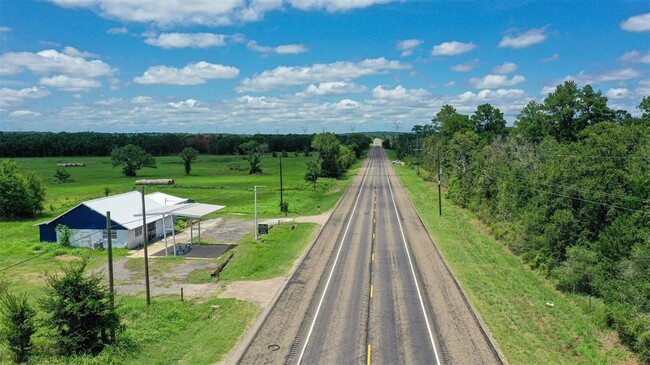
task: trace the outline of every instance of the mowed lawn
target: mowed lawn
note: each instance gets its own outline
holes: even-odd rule
[[[443,215],[439,217],[437,183],[423,181],[411,166],[395,166],[396,171],[409,196],[428,228],[437,246],[485,323],[510,364],[637,364],[636,356],[619,343],[616,333],[606,327],[603,303],[595,299],[591,301],[582,296],[576,296],[556,290],[553,284],[539,273],[528,268],[519,258],[508,251],[504,244],[491,237],[488,228],[481,224],[472,213],[453,205],[449,200],[443,198]]]
[[[43,295],[43,273],[58,271],[65,261],[81,257],[88,258],[90,269],[99,267],[106,262],[106,252],[63,247],[40,243],[36,224],[53,218],[85,200],[103,197],[106,186],[114,194],[135,190],[135,180],[171,178],[176,182],[174,186],[150,186],[145,192],[159,191],[205,203],[225,205],[225,209],[208,217],[221,217],[225,219],[253,219],[253,186],[265,186],[258,189],[258,213],[261,218],[279,217],[280,188],[279,183],[279,159],[266,154],[262,160],[263,175],[248,175],[248,162],[237,156],[200,156],[192,166],[191,176],[185,176],[183,164],[178,156],[156,157],[158,167],[140,170],[136,178],[123,176],[120,167],[111,168],[110,158],[15,158],[21,171],[35,171],[42,177],[47,192],[44,212],[34,219],[0,222],[0,276],[9,279],[11,292],[27,292],[34,303]],[[118,297],[118,310],[124,318],[127,329],[118,339],[119,344],[108,348],[97,357],[52,357],[51,340],[44,332],[37,332],[35,353],[32,362],[36,364],[70,364],[139,363],[166,364],[170,363],[211,364],[226,356],[258,312],[258,308],[252,303],[232,299],[206,298],[202,301],[189,300],[181,303],[177,297],[157,296],[152,306],[146,307],[142,295]],[[276,227],[265,237],[266,243],[256,243],[246,236],[224,280],[259,279],[283,275],[314,236],[317,226],[299,223],[294,230],[289,224]],[[314,157],[282,157],[283,167],[284,199],[289,202],[289,216],[311,215],[330,210],[349,185],[362,163],[358,161],[342,180],[319,179],[316,188],[303,180],[307,162]],[[86,167],[69,167],[72,182],[56,183],[53,177],[58,163],[83,162]],[[188,278],[188,282],[201,283],[211,281],[208,271],[196,271]],[[0,347],[0,364],[9,359],[6,349]],[[128,250],[119,248],[115,253],[116,259],[127,256]]]

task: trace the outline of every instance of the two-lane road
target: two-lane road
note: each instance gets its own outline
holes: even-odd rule
[[[444,364],[451,363],[474,364],[497,364],[501,362],[494,348],[445,265],[396,178],[392,167],[381,147],[373,147],[364,166],[310,250],[293,275],[239,361],[244,364],[260,363],[335,364]]]

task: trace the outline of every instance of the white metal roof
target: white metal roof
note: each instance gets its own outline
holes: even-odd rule
[[[173,205],[183,203],[187,203],[189,199],[185,198],[182,198],[167,194],[160,192],[156,192],[145,195],[149,198],[157,202],[161,205]]]
[[[199,203],[186,203],[170,206],[163,206],[152,209],[147,209],[147,216],[166,214],[166,215],[190,217],[191,218],[200,218],[206,215],[220,210],[225,208],[225,206],[216,205]],[[141,216],[141,213],[135,214]]]
[[[126,193],[113,195],[108,197],[101,198],[87,201],[80,204],[51,220],[39,224],[47,224],[63,216],[80,205],[84,205],[105,217],[107,211],[111,211],[111,220],[123,226],[128,229],[133,229],[142,225],[142,200],[141,193],[137,191],[132,191]],[[161,213],[154,214],[150,215],[149,212],[153,210],[165,206],[154,199],[152,199],[149,195],[145,195],[145,206],[147,213],[147,219],[152,222],[162,218]],[[164,194],[177,201],[188,200],[181,198]]]

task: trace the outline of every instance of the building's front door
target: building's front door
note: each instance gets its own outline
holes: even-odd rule
[[[152,240],[157,237],[156,226],[156,222],[152,222],[147,224],[147,240],[148,242]]]

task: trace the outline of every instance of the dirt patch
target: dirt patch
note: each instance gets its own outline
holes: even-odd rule
[[[64,254],[66,255],[61,255],[55,256],[55,259],[65,262],[71,262],[77,260],[81,260],[81,258],[77,256],[70,255]]]
[[[266,308],[269,304],[277,291],[282,285],[286,278],[280,277],[281,278],[276,278],[259,281],[239,281],[228,283],[224,292],[219,296],[222,298],[233,298],[251,301],[253,302],[262,308]]]

